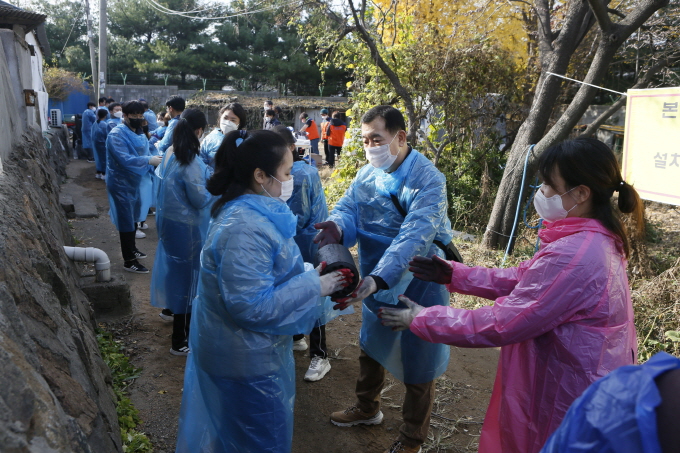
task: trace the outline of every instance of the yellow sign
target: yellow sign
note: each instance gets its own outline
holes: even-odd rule
[[[633,185],[642,198],[667,204],[680,205],[680,87],[669,88],[628,90],[627,95],[626,121],[622,165],[622,173],[626,182]]]

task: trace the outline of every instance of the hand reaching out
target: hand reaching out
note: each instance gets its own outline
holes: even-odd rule
[[[417,315],[422,311],[424,307],[409,299],[407,296],[402,295],[397,298],[403,303],[406,304],[408,308],[397,308],[381,307],[379,310],[379,316],[383,325],[391,327],[395,331],[400,331],[409,329],[412,322]]]
[[[427,258],[422,256],[415,256],[409,263],[409,270],[415,275],[413,276],[419,279],[425,281],[435,282],[441,284],[447,284],[451,283],[453,269],[452,264],[436,255],[431,258]]]

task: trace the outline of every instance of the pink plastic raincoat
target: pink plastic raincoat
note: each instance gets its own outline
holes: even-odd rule
[[[425,340],[463,347],[501,347],[497,376],[481,434],[479,453],[530,453],[539,451],[551,433],[558,427],[571,403],[593,382],[620,366],[636,363],[637,351],[633,312],[620,240],[595,219],[568,218],[549,224],[539,234],[543,245],[536,255],[516,268],[501,269],[471,268],[455,262],[449,291],[495,300],[494,305],[472,310],[435,306],[423,309],[411,324],[411,331]]]

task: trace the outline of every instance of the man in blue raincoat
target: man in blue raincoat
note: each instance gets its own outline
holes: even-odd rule
[[[148,146],[148,140],[142,129],[144,119],[143,114],[144,109],[139,101],[133,100],[122,105],[122,122],[109,132],[106,142],[106,182],[110,206],[110,217],[120,234],[121,248],[124,261],[124,270],[136,273],[149,273],[148,269],[139,263],[138,259],[146,258],[145,254],[137,249],[135,242],[136,223],[142,214],[147,214],[151,201],[151,174],[161,161],[160,156],[150,156]]]
[[[316,225],[320,232],[315,240],[322,247],[329,243],[341,243],[348,247],[359,245],[360,272],[363,278],[357,290],[347,299],[338,301],[341,308],[351,303],[363,300],[361,337],[360,372],[356,387],[357,402],[353,407],[331,414],[331,423],[345,427],[363,424],[380,424],[383,417],[380,407],[380,394],[384,385],[386,369],[405,384],[406,392],[403,408],[403,423],[398,437],[386,452],[418,452],[427,437],[435,389],[433,381],[447,369],[450,347],[421,340],[409,331],[394,331],[382,325],[377,313],[380,307],[399,305],[398,295],[416,295],[429,305],[449,305],[449,296],[441,286],[415,279],[408,269],[408,260],[419,254],[445,256],[433,242],[450,243],[452,233],[447,213],[446,183],[444,175],[424,156],[408,146],[404,116],[392,106],[376,106],[364,115],[361,128],[365,151],[370,164],[363,167],[326,221]]]
[[[82,117],[81,135],[82,139],[82,147],[87,156],[88,162],[94,162],[93,149],[91,134],[92,128],[97,119],[95,113],[97,107],[95,103],[91,102],[87,102],[87,109],[83,112]]]
[[[92,126],[91,137],[94,151],[94,155],[96,166],[96,178],[104,180],[106,171],[106,141],[108,134],[108,130],[106,120],[108,116],[108,110],[102,109],[98,109],[96,113],[98,117],[96,123]]]
[[[155,112],[149,108],[148,102],[144,99],[139,99],[145,109],[144,113],[144,117],[147,121],[148,131],[150,133],[154,131],[158,128],[157,118]]]
[[[122,104],[115,102],[109,105],[110,117],[107,121],[107,129],[110,133],[116,126],[120,125],[123,121],[123,117]]]
[[[184,111],[186,103],[182,97],[176,96],[171,96],[166,102],[167,113],[169,114],[171,118],[166,129],[163,137],[158,145],[158,150],[160,155],[163,155],[172,144],[173,134],[174,129],[181,114]]]

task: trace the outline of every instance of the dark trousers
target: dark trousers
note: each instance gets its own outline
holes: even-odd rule
[[[134,261],[136,258],[134,253],[136,249],[135,239],[135,235],[136,231],[130,232],[119,232],[121,247],[122,255],[125,262]]]
[[[329,150],[328,140],[322,140],[324,152],[324,156],[325,156],[328,162]]]
[[[421,384],[405,384],[406,392],[402,409],[403,423],[399,428],[400,434],[398,440],[410,448],[418,447],[426,441],[429,428],[431,411],[433,406],[435,391],[434,381]],[[380,363],[371,358],[362,350],[359,357],[360,367],[360,373],[356,386],[357,406],[361,411],[372,414],[377,413],[380,408],[380,397],[385,381],[385,370]]]
[[[174,314],[173,319],[172,346],[173,349],[178,350],[185,344],[188,339],[190,323],[191,313],[184,314]]]
[[[335,165],[335,154],[332,150],[333,147],[327,144],[327,142],[326,141],[324,150],[325,154],[325,157],[328,165],[332,167]]]
[[[325,325],[320,326],[315,326],[312,330],[309,335],[310,339],[310,358],[317,357],[327,358],[326,340]],[[297,341],[305,337],[303,334],[293,335],[293,340]]]

